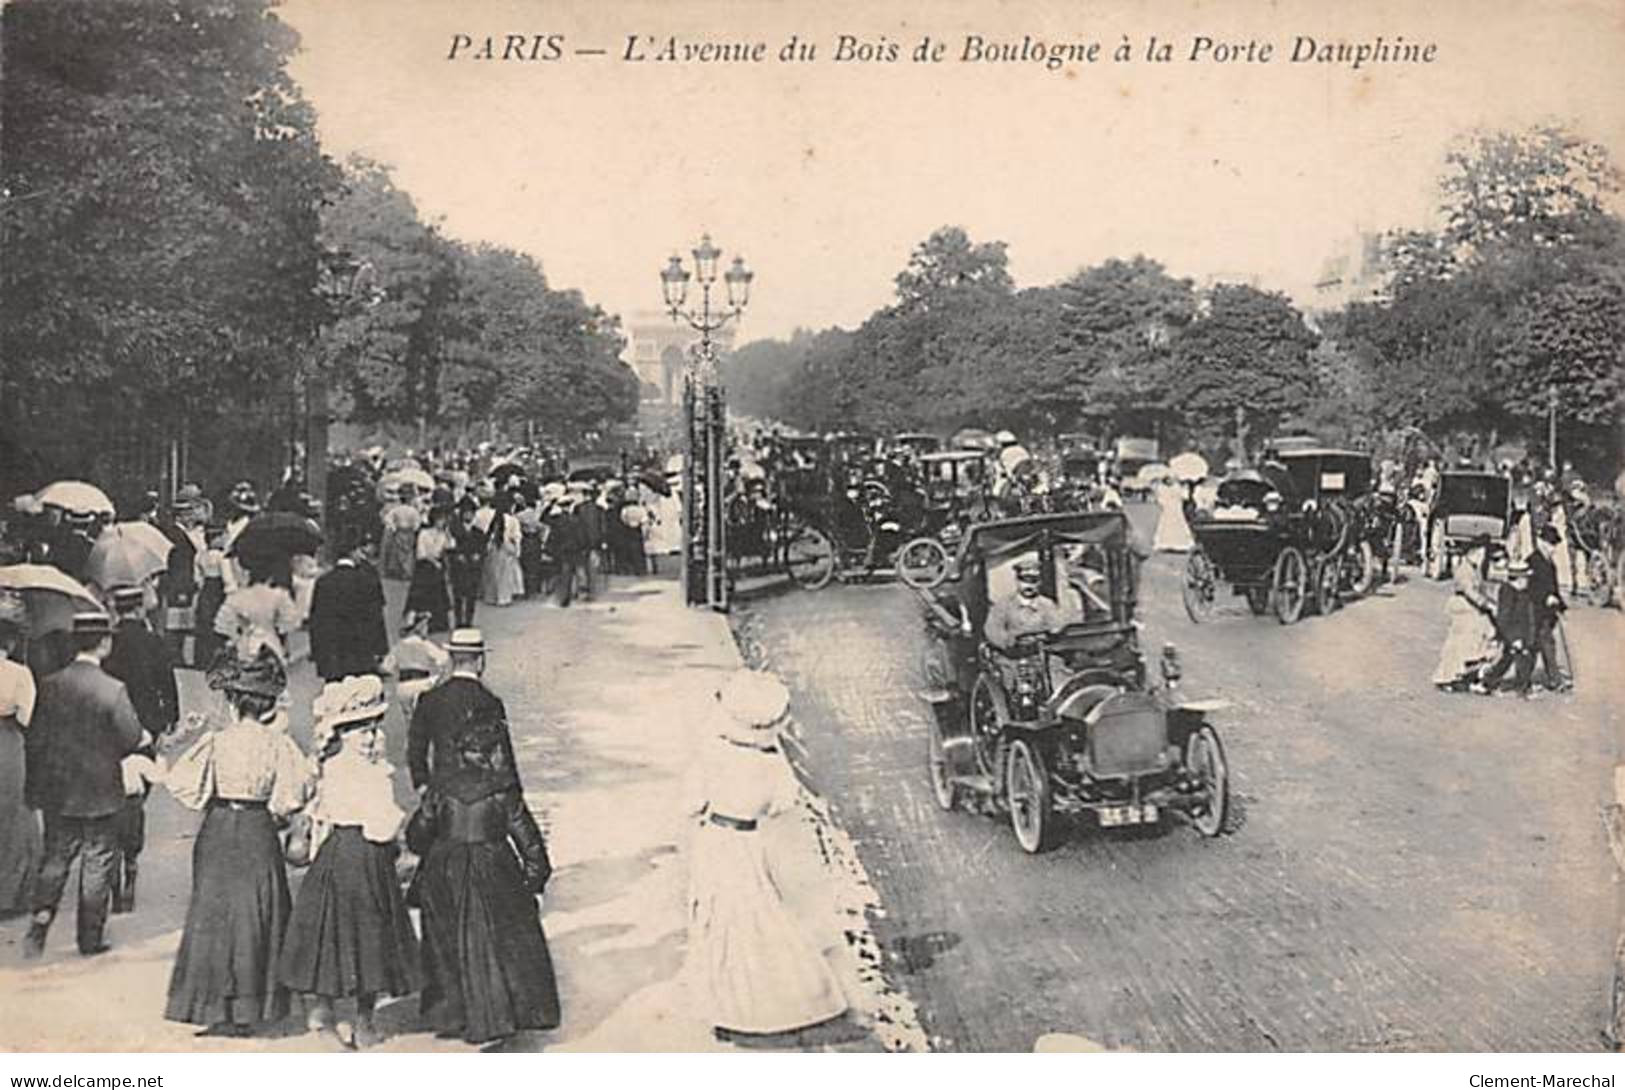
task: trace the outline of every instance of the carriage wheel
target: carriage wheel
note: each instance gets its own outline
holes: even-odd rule
[[[1304,556],[1296,547],[1287,546],[1280,553],[1274,567],[1272,591],[1272,606],[1279,622],[1283,624],[1292,624],[1300,619],[1309,591],[1308,572]]]
[[[1317,610],[1321,616],[1331,615],[1339,606],[1340,561],[1335,557],[1326,557],[1317,565],[1315,583],[1315,597]]]
[[[1591,605],[1604,609],[1613,599],[1615,591],[1613,576],[1613,567],[1608,556],[1600,552],[1595,551],[1589,554],[1586,577],[1586,596]]]
[[[959,797],[959,786],[952,781],[945,752],[941,728],[934,715],[929,729],[928,750],[928,768],[934,797],[940,809],[947,811],[955,810]]]
[[[1186,761],[1187,769],[1202,782],[1205,798],[1199,809],[1192,812],[1192,824],[1200,834],[1206,837],[1217,837],[1224,829],[1228,813],[1228,767],[1218,734],[1211,725],[1203,724],[1196,732],[1192,733],[1187,744]]]
[[[1353,589],[1354,595],[1362,597],[1374,593],[1381,581],[1381,571],[1375,551],[1368,541],[1362,540],[1359,544],[1359,559],[1360,573]]]
[[[1011,745],[1006,768],[1006,794],[1012,826],[1019,844],[1028,854],[1036,854],[1053,846],[1056,818],[1053,809],[1052,791],[1046,766],[1037,748],[1028,739],[1018,739]]]
[[[787,566],[792,579],[801,587],[808,590],[818,590],[827,585],[833,576],[835,568],[835,548],[827,535],[813,527],[804,527],[792,537],[787,548]]]
[[[906,584],[917,589],[931,589],[941,584],[947,575],[949,560],[948,553],[942,542],[933,537],[920,537],[907,542],[897,551],[896,564],[899,577]]]
[[[1213,564],[1201,547],[1197,546],[1188,556],[1185,568],[1183,586],[1183,599],[1185,610],[1193,623],[1202,623],[1210,618],[1215,605],[1217,580]]]
[[[1246,588],[1245,595],[1250,610],[1254,616],[1263,616],[1270,610],[1271,588],[1267,585],[1253,585]]]

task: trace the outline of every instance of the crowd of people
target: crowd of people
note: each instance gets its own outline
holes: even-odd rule
[[[25,959],[43,958],[75,862],[80,870],[75,935],[81,956],[109,950],[108,915],[134,911],[150,793],[160,788],[203,817],[192,845],[190,897],[163,1014],[207,1036],[248,1037],[278,1031],[300,1002],[308,1030],[361,1050],[385,1037],[378,1010],[415,994],[422,1029],[479,1044],[559,1026],[562,1005],[538,906],[552,870],[543,833],[525,801],[506,706],[484,681],[487,647],[475,611],[531,597],[560,605],[600,592],[609,573],[647,574],[667,548],[658,527],[681,520],[679,475],[562,482],[509,471],[468,478],[465,460],[428,459],[363,474],[377,499],[369,526],[353,501],[329,506],[323,535],[308,521],[319,509],[285,486],[281,538],[268,538],[256,490],[242,482],[225,493],[223,523],[197,487],[181,488],[164,514],[150,503],[139,517],[175,544],[163,569],[138,583],[106,586],[80,536],[95,546],[110,519],[20,508],[22,557],[88,580],[107,609],[82,609],[50,633],[32,626],[23,597],[0,591],[0,915],[26,914]],[[699,821],[690,911],[694,976],[720,1035],[788,1032],[841,1015],[847,999],[782,902],[756,823],[784,805],[757,764],[771,759],[789,696],[771,676],[749,673],[718,689],[716,746],[700,762],[713,772],[752,762],[750,782],[709,774],[692,810]],[[321,688],[308,713],[289,694],[301,629]],[[203,670],[213,707],[182,710],[177,670]],[[403,774],[397,775],[385,739],[393,707],[405,725]],[[386,581],[407,583],[405,615],[390,623]]]

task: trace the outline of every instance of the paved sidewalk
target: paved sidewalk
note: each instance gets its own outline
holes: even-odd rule
[[[565,1006],[563,1027],[516,1043],[523,1048],[605,1051],[729,1050],[713,1038],[701,1008],[683,983],[689,770],[704,723],[694,710],[704,707],[718,678],[741,663],[725,617],[683,607],[679,587],[669,580],[621,580],[598,600],[564,609],[524,601],[502,610],[483,606],[477,619],[492,646],[487,680],[507,704],[529,801],[547,835],[555,870],[543,912]],[[41,965],[22,967],[17,954],[26,919],[0,923],[0,991],[8,1013],[0,1022],[0,1048],[105,1051],[324,1051],[337,1047],[303,1031],[302,1017],[292,1019],[273,1036],[247,1041],[194,1039],[192,1028],[162,1021],[162,1002],[188,898],[191,842],[198,820],[159,790],[149,804],[149,840],[138,912],[111,923],[112,953],[86,961],[73,953],[71,895]],[[775,1041],[779,1047],[861,1049],[898,1046],[883,1031],[891,1020],[878,993],[864,913],[829,846],[838,837],[813,805],[777,817],[764,831],[784,872],[786,897],[823,945],[855,1007],[846,1020],[814,1036]],[[393,1034],[384,1051],[470,1051],[470,1046],[416,1032],[416,997],[382,1008],[379,1019]],[[316,684],[307,665],[295,669],[295,736],[308,743],[308,706]],[[207,697],[198,674],[183,673],[183,703],[192,708]],[[397,716],[390,721],[392,759],[403,765],[404,726]],[[397,603],[404,588],[390,584],[391,603]]]

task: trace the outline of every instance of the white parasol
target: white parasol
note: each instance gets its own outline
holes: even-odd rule
[[[104,492],[92,484],[76,480],[62,480],[49,485],[35,495],[40,504],[56,506],[74,514],[104,514],[110,517],[115,513],[114,504]]]
[[[1169,466],[1177,480],[1188,482],[1195,482],[1203,480],[1209,472],[1209,465],[1201,455],[1194,452],[1185,452],[1171,459]]]

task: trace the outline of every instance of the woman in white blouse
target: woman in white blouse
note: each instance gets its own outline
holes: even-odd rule
[[[164,780],[182,805],[207,812],[193,847],[191,899],[181,943],[169,985],[166,1019],[205,1026],[204,1035],[247,1037],[256,1023],[280,1020],[289,1012],[289,993],[275,978],[291,907],[285,864],[276,822],[303,806],[311,791],[313,766],[289,735],[278,702],[287,680],[280,657],[266,647],[250,660],[225,658],[210,672],[209,687],[223,692],[233,714],[229,725],[205,734],[170,770]]]
[[[35,702],[35,687],[31,671],[11,658],[19,647],[26,616],[22,602],[0,591],[0,916],[28,911],[30,889],[41,855],[41,836],[37,816],[24,804],[25,752],[24,732],[31,720]]]

